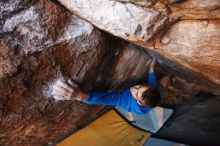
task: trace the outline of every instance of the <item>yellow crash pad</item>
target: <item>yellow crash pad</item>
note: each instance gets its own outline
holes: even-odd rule
[[[116,111],[112,110],[111,110],[88,125],[84,128],[74,133],[56,145],[59,146],[142,146],[149,137],[152,134],[138,129],[132,126],[119,115]]]

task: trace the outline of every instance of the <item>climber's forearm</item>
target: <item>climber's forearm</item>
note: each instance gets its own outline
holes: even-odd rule
[[[150,65],[149,73],[150,72],[154,72],[154,65]]]
[[[83,101],[84,102],[88,100],[89,98],[89,94],[85,93],[86,92],[79,91],[76,95],[72,95],[71,98],[71,100]]]
[[[153,58],[150,65],[148,76],[147,82],[150,86],[155,87],[157,86],[156,76],[154,72],[154,67],[156,62],[156,58]]]
[[[156,58],[154,57],[151,62],[150,66],[149,73],[154,72],[154,67],[156,62]]]
[[[165,88],[167,88],[170,84],[171,80],[169,76],[165,76],[160,80],[160,84]]]
[[[74,100],[83,101],[87,101],[89,97],[89,94],[86,93],[81,90],[78,86],[78,84],[70,80],[66,81],[68,82],[64,81],[57,81],[53,87],[52,93],[53,97],[57,100]]]

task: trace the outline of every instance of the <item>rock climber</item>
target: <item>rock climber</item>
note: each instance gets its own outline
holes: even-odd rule
[[[156,62],[156,58],[153,58],[151,62],[146,85],[136,85],[128,89],[118,92],[94,92],[86,93],[82,91],[81,90],[76,83],[70,80],[67,82],[58,81],[54,86],[52,92],[53,97],[58,100],[76,100],[84,102],[88,104],[96,104],[107,105],[116,106],[121,108],[129,112],[132,112],[141,115],[145,114],[149,112],[151,108],[153,108],[158,105],[164,93],[164,89],[169,85],[170,81],[170,77],[166,76],[165,76],[160,80],[159,85],[157,83],[156,76],[154,72],[154,67]]]

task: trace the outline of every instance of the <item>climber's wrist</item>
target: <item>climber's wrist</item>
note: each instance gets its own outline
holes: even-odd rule
[[[74,92],[76,93],[72,93],[70,100],[84,101],[88,100],[89,96],[88,94],[79,90],[79,91],[76,92],[78,93]]]
[[[151,63],[149,72],[154,72],[154,65],[152,64]]]

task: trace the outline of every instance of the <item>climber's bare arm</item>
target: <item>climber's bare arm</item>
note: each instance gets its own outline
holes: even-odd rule
[[[149,73],[150,72],[154,72],[154,68],[156,61],[156,57],[154,57],[151,62],[150,65]]]
[[[160,80],[160,84],[165,88],[166,88],[170,85],[171,81],[171,77],[167,76],[165,76]]]
[[[60,100],[71,100],[86,101],[89,97],[89,95],[81,91],[77,84],[69,80],[68,83],[61,81],[57,81],[55,85],[53,87],[52,94],[55,99]]]
[[[165,88],[166,88],[170,85],[171,81],[171,77],[169,76],[165,76],[160,80],[160,84]],[[156,61],[156,57],[153,57],[152,62],[151,60],[150,68],[149,72],[154,72],[154,68],[157,60]]]

